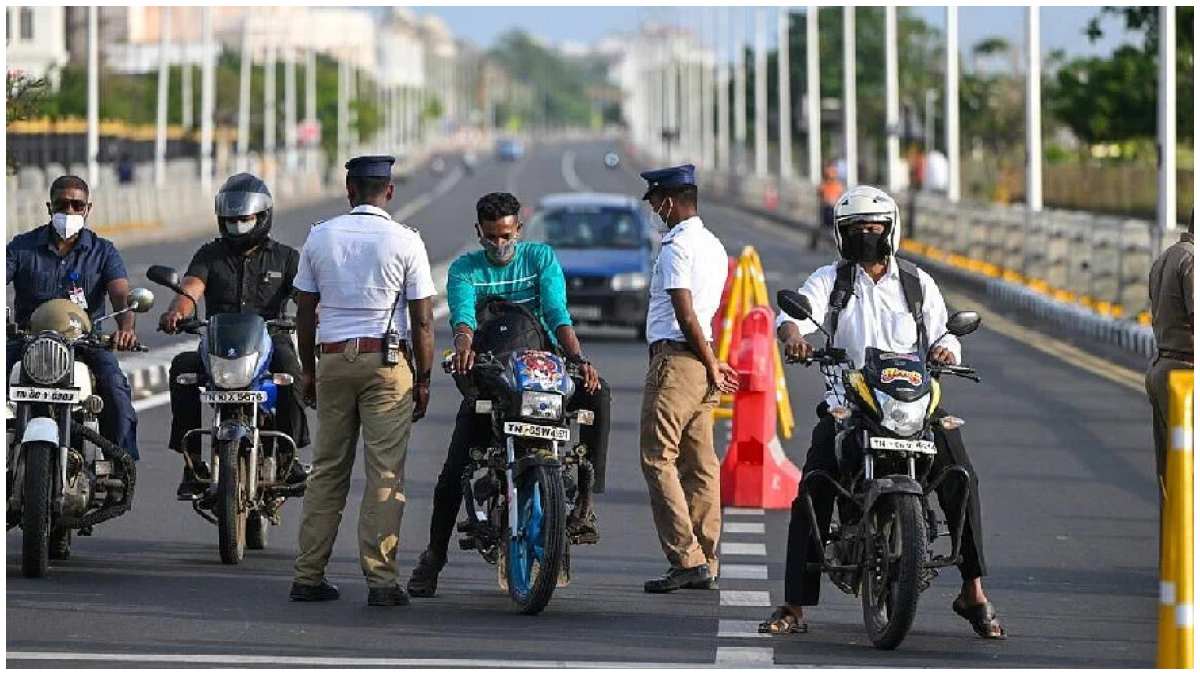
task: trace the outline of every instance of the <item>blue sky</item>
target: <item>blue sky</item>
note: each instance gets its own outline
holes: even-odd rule
[[[467,38],[481,46],[489,46],[497,36],[512,28],[522,28],[551,42],[571,41],[589,43],[614,32],[631,30],[643,19],[663,19],[673,15],[676,19],[685,14],[696,16],[695,8],[648,8],[624,6],[575,6],[571,7],[533,6],[489,6],[479,7],[441,6],[437,7],[413,7],[417,12],[437,14],[448,22],[455,34]],[[1097,44],[1091,44],[1082,33],[1088,19],[1100,12],[1098,6],[1043,7],[1041,14],[1043,52],[1062,47],[1071,55],[1105,55],[1127,38],[1116,19],[1107,19],[1104,26],[1112,29]],[[964,50],[984,37],[1001,36],[1020,46],[1024,39],[1024,7],[963,7],[959,8],[960,40]],[[939,28],[943,26],[944,10],[940,7],[923,6],[915,8],[917,14]],[[830,7],[824,11],[840,11]]]

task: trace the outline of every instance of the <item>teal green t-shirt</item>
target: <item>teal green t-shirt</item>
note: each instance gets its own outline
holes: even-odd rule
[[[513,259],[507,265],[495,265],[488,260],[483,249],[459,256],[448,269],[447,300],[451,327],[464,323],[473,330],[477,327],[475,311],[477,300],[487,296],[498,296],[516,304],[524,305],[539,319],[553,344],[557,345],[555,332],[558,327],[572,324],[567,308],[566,289],[563,273],[552,248],[547,244],[536,242],[518,242]]]

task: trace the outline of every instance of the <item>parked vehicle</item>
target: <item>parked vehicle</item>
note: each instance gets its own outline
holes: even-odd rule
[[[496,155],[499,160],[504,161],[517,161],[524,157],[525,153],[525,148],[523,143],[519,140],[511,138],[502,138],[497,141],[496,146]]]

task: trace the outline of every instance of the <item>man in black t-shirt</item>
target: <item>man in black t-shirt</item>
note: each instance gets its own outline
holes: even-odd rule
[[[221,236],[201,247],[192,258],[181,284],[190,297],[204,297],[206,317],[224,313],[251,312],[270,320],[279,317],[293,292],[292,284],[298,268],[299,251],[269,238],[274,204],[266,184],[251,174],[238,174],[227,180],[216,197],[216,213]],[[198,386],[177,383],[180,374],[204,372],[198,351],[189,350],[175,356],[169,374],[172,416],[169,447],[179,452],[187,452],[198,472],[207,472],[201,457],[200,436],[193,436],[184,448],[183,435],[202,424]],[[290,387],[282,387],[278,398],[275,428],[292,436],[298,448],[309,444],[306,417],[300,397],[292,393]],[[302,368],[289,333],[272,333],[273,351],[269,371],[290,374],[299,382]],[[169,333],[176,333],[178,321],[194,316],[197,309],[189,297],[177,296],[160,320],[160,330]],[[189,499],[205,487],[186,462],[177,495],[182,499]],[[302,483],[306,476],[296,457],[279,465],[288,468],[287,483]]]

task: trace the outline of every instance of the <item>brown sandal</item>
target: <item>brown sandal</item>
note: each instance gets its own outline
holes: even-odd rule
[[[768,620],[759,624],[758,629],[759,634],[781,635],[790,634],[803,634],[808,632],[808,625],[787,606],[778,606],[773,612]]]
[[[960,595],[952,604],[953,611],[970,623],[975,633],[984,639],[1003,640],[1007,637],[1006,629],[998,622],[996,609],[991,602],[985,602],[980,604],[968,606]]]

